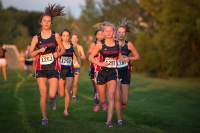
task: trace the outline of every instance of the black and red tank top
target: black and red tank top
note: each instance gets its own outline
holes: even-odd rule
[[[41,35],[41,32],[38,36],[38,43],[36,47],[38,49],[42,48],[43,47],[47,47],[45,51],[45,52],[38,54],[38,56],[36,58],[36,70],[60,70],[60,65],[58,59],[57,59],[53,56],[53,52],[54,53],[57,51],[58,45],[55,38],[55,34],[53,31],[51,35],[48,39],[43,39]]]
[[[64,50],[66,51],[64,53],[60,58],[61,69],[72,68],[73,66],[73,59],[74,49],[72,44],[70,42],[70,48]]]
[[[119,54],[119,45],[117,41],[113,42],[116,44],[114,46],[110,47],[105,44],[105,41],[102,41],[102,50],[101,48],[100,53],[101,57],[100,55],[100,61],[103,61],[108,63],[109,65],[105,67],[108,68],[116,68],[117,66],[117,61]]]
[[[123,47],[120,47],[120,52],[122,56],[128,57],[129,56],[131,52],[128,48],[128,42],[129,41],[125,40],[125,43]],[[130,61],[127,63],[128,62],[118,61],[118,68],[120,68],[129,67],[127,68],[131,70],[131,62]]]
[[[125,42],[124,46],[120,48],[120,50],[121,54],[128,57],[131,52],[128,48],[128,41],[125,41]]]
[[[91,70],[95,70],[96,65],[92,63],[90,63],[90,68]],[[98,54],[93,57],[97,60],[99,60],[98,56],[99,58],[99,54]],[[97,44],[97,40],[95,40],[94,43],[95,46]]]

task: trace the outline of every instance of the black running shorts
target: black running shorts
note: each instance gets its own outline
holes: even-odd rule
[[[91,67],[89,71],[89,73],[90,79],[94,79],[95,77],[95,68],[93,67]]]
[[[74,77],[74,72],[70,69],[72,68],[68,68],[66,69],[62,69],[60,73],[60,79],[61,77],[64,81],[66,78],[67,77]]]
[[[97,84],[100,85],[107,83],[109,81],[113,80],[117,80],[117,69],[113,68],[102,68],[102,70],[98,72],[97,78],[96,81],[97,79]]]
[[[118,69],[118,79],[120,80],[121,84],[130,84],[131,73],[130,72],[128,68],[128,65],[127,67],[119,68]]]
[[[52,78],[57,78],[58,80],[59,76],[59,72],[56,70],[37,70],[36,73],[36,78],[44,77],[49,79]]]

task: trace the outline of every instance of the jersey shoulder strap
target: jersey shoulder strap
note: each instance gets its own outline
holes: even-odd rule
[[[129,41],[127,39],[126,41],[125,39],[125,43],[127,46]]]

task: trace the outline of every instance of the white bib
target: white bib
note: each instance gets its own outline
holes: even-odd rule
[[[112,58],[105,58],[105,62],[109,64],[105,67],[110,68],[116,68],[117,67],[117,63],[116,59]]]
[[[71,66],[72,64],[72,57],[69,57],[61,56],[61,60],[60,61],[61,65],[67,66]]]
[[[117,63],[117,68],[122,68],[128,66],[128,63],[123,61],[118,60]]]
[[[40,64],[43,65],[48,65],[53,63],[54,62],[54,58],[52,53],[48,53],[50,54],[41,55],[40,58]]]

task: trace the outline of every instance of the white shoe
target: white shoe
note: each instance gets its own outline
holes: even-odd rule
[[[64,110],[64,115],[66,118],[69,114],[67,110]]]

